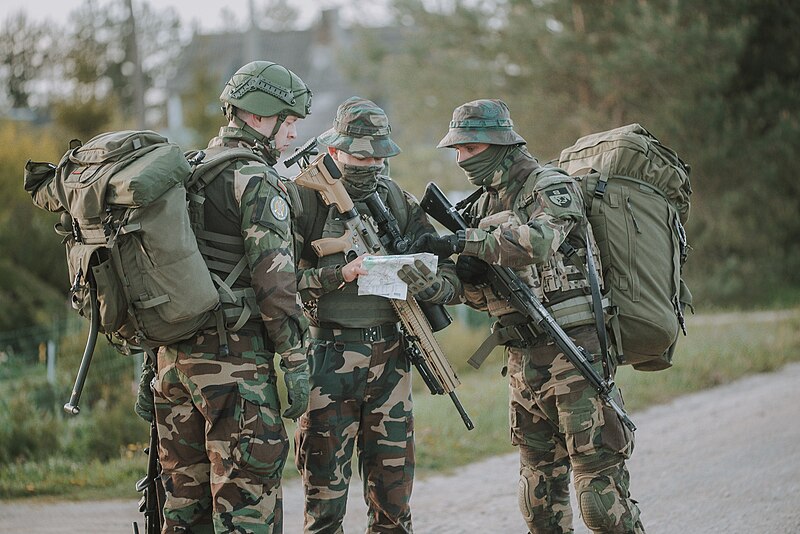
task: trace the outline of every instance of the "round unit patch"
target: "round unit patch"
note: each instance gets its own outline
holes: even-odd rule
[[[270,202],[270,209],[272,213],[276,220],[282,221],[286,220],[289,214],[289,207],[287,203],[284,199],[279,196],[274,196]]]

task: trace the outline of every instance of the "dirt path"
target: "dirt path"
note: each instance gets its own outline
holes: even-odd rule
[[[800,533],[800,364],[793,364],[776,373],[756,375],[728,385],[686,396],[673,402],[633,414],[638,430],[636,451],[630,464],[632,496],[640,502],[646,528],[650,534],[734,533]],[[516,505],[517,457],[513,453],[469,465],[453,476],[436,476],[416,481],[412,503],[417,534],[526,533]],[[35,504],[20,502],[0,502],[0,533],[131,533],[131,521],[140,520],[135,501]],[[301,532],[302,512],[301,488],[296,480],[285,485],[285,533],[293,534]],[[346,526],[348,534],[365,531],[365,507],[356,484],[352,484]],[[576,533],[588,532],[576,517]]]

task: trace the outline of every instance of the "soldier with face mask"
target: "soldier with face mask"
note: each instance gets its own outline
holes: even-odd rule
[[[279,155],[296,136],[296,123],[310,112],[311,91],[298,76],[282,66],[268,61],[255,61],[240,68],[227,83],[220,97],[228,123],[205,149],[204,166],[216,160],[224,162],[216,173],[206,178],[200,220],[193,222],[201,253],[220,291],[220,308],[211,324],[186,341],[159,349],[157,360],[157,374],[153,384],[162,478],[166,491],[163,532],[234,532],[269,533],[282,531],[282,498],[280,482],[290,445],[281,416],[273,358],[278,352],[291,404],[282,415],[295,420],[304,412],[308,397],[308,371],[303,340],[308,326],[297,303],[289,194],[273,167]]]
[[[618,362],[603,357],[593,312],[590,284],[586,275],[586,254],[592,254],[600,278],[599,255],[585,217],[582,193],[574,180],[559,169],[540,165],[526,148],[524,139],[514,131],[508,107],[500,100],[483,99],[466,103],[455,109],[449,130],[438,146],[456,149],[458,164],[481,193],[465,214],[470,229],[444,237],[425,236],[412,246],[412,251],[426,250],[444,256],[460,252],[456,268],[467,304],[498,319],[493,331],[498,335],[526,319],[492,291],[485,278],[489,263],[513,268],[570,337],[593,355],[592,365],[601,377],[613,378]],[[512,443],[520,449],[519,507],[531,533],[573,532],[569,490],[570,477],[573,473],[581,515],[587,526],[595,533],[644,533],[637,505],[629,495],[629,475],[625,464],[633,449],[633,434],[544,332],[532,341],[505,336],[509,388]],[[567,257],[561,244],[567,242],[576,253],[577,261]],[[617,390],[614,399],[622,406]]]
[[[309,359],[311,391],[307,413],[301,417],[296,436],[297,466],[304,480],[306,533],[341,532],[352,470],[351,459],[355,447],[368,510],[368,532],[413,532],[409,503],[414,473],[414,427],[412,409],[410,364],[405,355],[396,313],[387,298],[358,294],[357,278],[367,272],[361,266],[363,256],[348,262],[342,252],[318,258],[310,244],[321,237],[341,237],[345,227],[335,206],[330,207],[311,189],[298,188],[302,199],[302,214],[295,222],[299,262],[297,287],[311,322]],[[319,144],[325,145],[342,173],[343,184],[362,216],[371,214],[364,200],[375,191],[398,222],[399,230],[412,242],[423,234],[436,234],[416,199],[383,174],[385,160],[401,151],[391,138],[389,122],[383,110],[369,100],[353,96],[338,107],[333,127],[318,137]],[[441,304],[453,302],[460,290],[452,262],[442,261],[436,273],[419,273],[420,266],[410,268],[407,275],[416,282],[408,287],[420,301]]]

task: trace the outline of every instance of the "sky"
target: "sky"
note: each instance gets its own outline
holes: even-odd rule
[[[134,4],[145,1],[155,8],[173,7],[179,14],[186,28],[192,28],[196,23],[203,32],[218,29],[220,25],[219,18],[220,11],[225,7],[235,11],[245,12],[248,8],[248,0],[133,0]],[[0,21],[5,21],[10,14],[23,10],[34,20],[66,21],[69,13],[84,3],[82,0],[0,0]],[[379,17],[381,1],[371,0],[289,0],[290,4],[301,9],[301,18],[300,23],[304,26],[314,21],[322,8],[340,7],[340,14],[343,21],[348,21],[357,16]],[[94,0],[104,6],[112,0]],[[257,6],[260,0],[254,0]]]

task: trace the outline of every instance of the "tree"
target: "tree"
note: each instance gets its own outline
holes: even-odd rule
[[[23,11],[11,15],[4,21],[0,35],[0,65],[8,103],[12,108],[25,109],[29,108],[31,104],[32,83],[41,76],[41,68],[51,59],[50,54],[53,41],[52,33],[49,26],[45,23],[37,23],[29,20]]]
[[[393,15],[398,26],[404,27],[411,38],[384,44],[381,54],[372,49],[361,50],[368,63],[352,70],[355,76],[385,80],[397,122],[401,122],[406,156],[424,152],[413,147],[421,143],[425,148],[424,163],[405,168],[400,157],[392,172],[440,177],[440,158],[431,155],[430,147],[445,131],[453,107],[474,98],[500,98],[509,103],[517,128],[535,154],[548,161],[579,136],[639,121],[693,166],[694,202],[688,229],[693,251],[686,269],[699,301],[710,299],[723,303],[769,301],[790,287],[800,291],[799,200],[797,180],[793,179],[800,136],[800,43],[795,29],[800,21],[800,8],[787,0],[603,0],[448,0],[393,0]],[[458,189],[457,176],[445,170],[445,184]]]

